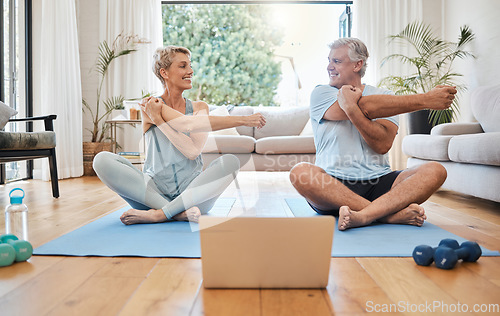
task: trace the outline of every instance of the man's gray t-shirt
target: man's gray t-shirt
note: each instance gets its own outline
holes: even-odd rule
[[[323,119],[324,114],[337,99],[338,89],[328,85],[319,85],[313,91],[311,95],[310,106],[310,114],[316,149],[316,159],[315,164],[323,169],[329,174],[337,178],[344,180],[368,180],[378,178],[391,172],[387,154],[383,155],[377,153],[370,148],[352,122],[348,120],[338,121],[331,121]],[[393,94],[390,91],[372,86],[366,85],[361,96],[380,94]],[[386,118],[382,118],[390,121],[399,126],[398,115]]]

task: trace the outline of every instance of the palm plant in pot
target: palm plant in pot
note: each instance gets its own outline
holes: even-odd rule
[[[107,132],[110,126],[105,123],[110,113],[114,110],[123,106],[124,97],[120,95],[108,97],[107,99],[101,101],[101,96],[102,90],[108,71],[114,60],[123,56],[125,56],[137,51],[137,44],[145,42],[136,35],[129,35],[119,34],[110,46],[107,41],[101,42],[98,47],[98,58],[95,65],[95,70],[99,76],[99,81],[96,93],[96,104],[92,107],[84,98],[82,101],[84,112],[89,113],[92,119],[92,129],[87,129],[91,134],[91,142],[83,142],[84,168],[84,175],[95,175],[92,166],[92,162],[94,157],[98,152],[111,149],[111,142],[104,142],[107,138]]]
[[[382,66],[388,62],[394,60],[409,65],[412,70],[412,74],[399,76],[393,75],[383,78],[379,84],[388,88],[398,95],[424,93],[439,85],[449,85],[456,86],[459,93],[464,92],[467,87],[458,79],[464,75],[452,71],[452,64],[458,58],[462,59],[472,57],[476,57],[464,47],[476,37],[468,26],[461,26],[457,43],[443,40],[436,36],[430,26],[421,22],[414,22],[409,24],[398,34],[389,36],[390,42],[397,42],[404,45],[410,45],[415,52],[415,56],[407,56],[403,54],[392,54],[383,59]],[[446,110],[427,110],[414,112],[409,114],[409,133],[429,133],[432,127],[439,124],[451,122],[459,109],[458,105],[459,97],[458,93],[450,108]],[[424,122],[415,122],[419,117]]]

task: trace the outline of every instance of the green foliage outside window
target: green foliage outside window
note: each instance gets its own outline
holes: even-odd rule
[[[192,65],[194,72],[193,89],[185,92],[184,96],[194,100],[202,100],[210,104],[220,105],[227,104],[257,106],[261,104],[265,106],[276,105],[273,99],[276,93],[277,86],[281,79],[281,64],[274,59],[274,49],[282,43],[283,33],[279,30],[269,25],[270,18],[267,10],[262,5],[163,5],[163,35],[164,45],[171,45],[184,46],[192,52]]]

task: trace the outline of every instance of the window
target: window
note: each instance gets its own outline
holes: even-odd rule
[[[339,19],[339,36],[340,38],[347,37],[351,37],[352,21],[352,14],[351,9],[349,5],[346,5],[346,7],[344,11],[341,15]]]
[[[163,27],[164,45],[174,45],[185,46],[191,50],[194,73],[193,89],[184,93],[188,98],[205,100],[208,104],[220,105],[225,104],[261,106],[273,105],[285,107],[308,106],[310,94],[316,85],[328,83],[327,68],[328,44],[334,41],[342,33],[350,34],[350,1],[259,1],[257,5],[249,1],[163,1]]]
[[[32,107],[29,95],[31,95],[31,74],[30,41],[25,40],[29,38],[30,30],[30,17],[31,0],[0,0],[0,10],[2,13],[0,20],[1,29],[0,36],[0,100],[18,111],[17,117],[32,116]],[[22,161],[2,164],[0,172],[0,183],[7,181],[28,178],[32,175],[32,168],[30,162]],[[11,131],[27,131],[31,130],[29,125],[19,124],[7,124],[4,130]]]

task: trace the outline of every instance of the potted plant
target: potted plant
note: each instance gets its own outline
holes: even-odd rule
[[[120,57],[131,54],[136,51],[137,44],[146,42],[136,35],[129,35],[119,34],[110,46],[107,41],[101,42],[98,47],[98,58],[95,65],[95,71],[97,71],[99,78],[99,84],[96,92],[97,98],[94,108],[84,99],[82,101],[84,112],[88,112],[92,118],[92,129],[88,129],[91,133],[91,142],[83,142],[84,168],[84,175],[95,175],[92,165],[93,158],[99,151],[111,151],[111,142],[105,142],[109,125],[105,123],[109,115],[113,110],[123,106],[124,97],[122,95],[109,97],[105,100],[101,100],[101,94],[104,82],[109,69],[114,60]]]
[[[389,36],[390,42],[396,41],[404,45],[411,45],[416,53],[413,57],[402,54],[392,54],[383,59],[382,66],[389,61],[394,60],[411,66],[413,74],[398,76],[394,75],[383,78],[379,84],[388,88],[398,95],[424,93],[430,90],[437,85],[455,85],[460,93],[466,90],[466,86],[458,80],[462,75],[453,71],[452,66],[456,58],[462,59],[475,56],[464,47],[473,40],[475,36],[467,25],[461,27],[458,42],[445,41],[436,36],[430,26],[421,22],[414,22],[409,24],[398,34]],[[451,122],[454,116],[459,110],[458,104],[459,96],[458,93],[449,110],[426,110],[409,113],[409,133],[424,133],[429,134],[432,127],[439,124]]]
[[[112,110],[111,115],[112,120],[116,120],[119,119],[124,120],[128,118],[127,111],[125,108],[124,103],[122,103],[118,105]]]

